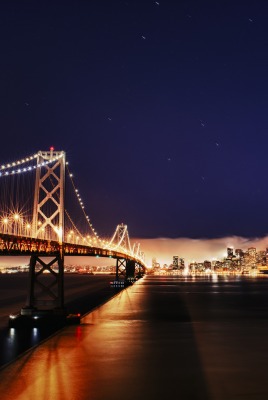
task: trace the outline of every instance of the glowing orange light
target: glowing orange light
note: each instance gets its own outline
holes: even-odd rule
[[[18,221],[20,218],[19,214],[14,214],[14,220]]]

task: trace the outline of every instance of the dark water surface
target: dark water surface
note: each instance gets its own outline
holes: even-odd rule
[[[83,318],[82,324],[76,327],[72,326],[62,329],[58,333],[5,368],[0,371],[0,386],[1,400],[16,398],[16,400],[47,399],[60,400],[64,399],[81,400],[116,400],[120,399],[137,400],[159,399],[246,400],[268,399],[267,371],[268,367],[268,277],[256,278],[235,277],[185,278],[147,276]]]
[[[10,314],[19,312],[21,308],[25,305],[28,283],[28,274],[24,273],[16,274],[0,274],[0,366],[14,360],[17,356],[46,338],[57,330],[54,326],[48,326],[45,328],[20,329],[20,330],[8,328],[8,319]],[[65,302],[68,312],[73,313],[80,313],[82,315],[96,307],[114,295],[114,291],[110,289],[109,282],[114,278],[109,275],[89,275],[65,274]]]

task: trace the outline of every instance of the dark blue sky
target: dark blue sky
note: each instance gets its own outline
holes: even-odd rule
[[[118,223],[127,223],[132,237],[216,237],[228,235],[262,236],[268,233],[267,203],[268,199],[267,169],[268,121],[268,3],[264,1],[158,1],[87,1],[59,2],[11,1],[0,3],[0,34],[1,52],[0,75],[0,124],[1,136],[0,159],[4,163],[50,147],[66,151],[71,168],[94,225],[100,234],[111,234]]]

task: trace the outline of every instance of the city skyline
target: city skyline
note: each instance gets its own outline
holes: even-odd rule
[[[178,256],[185,259],[185,263],[197,262],[201,262],[205,260],[210,260],[210,261],[223,259],[226,255],[226,249],[229,247],[234,249],[239,248],[246,250],[250,247],[255,247],[260,250],[266,249],[268,246],[268,236],[261,238],[226,237],[225,238],[207,239],[195,239],[183,238],[171,239],[167,238],[147,239],[141,239],[141,245],[145,252],[147,263],[151,265],[151,259],[155,257],[160,264],[172,264],[172,256]]]
[[[142,248],[145,253],[145,259],[148,266],[152,266],[152,259],[155,258],[162,265],[166,264],[170,265],[174,255],[184,259],[186,264],[193,262],[202,262],[205,260],[213,261],[214,260],[222,260],[226,255],[226,250],[228,247],[234,249],[239,248],[245,251],[250,247],[254,247],[258,250],[265,250],[268,246],[268,236],[263,238],[254,238],[250,239],[241,237],[231,237],[212,239],[191,239],[187,238],[171,239],[167,238],[145,239],[134,238],[133,242],[140,242]],[[66,265],[78,265],[103,266],[114,265],[117,260],[106,258],[83,257],[67,256],[65,260]],[[0,268],[10,266],[24,266],[29,264],[29,256],[6,257],[2,256],[0,260]]]

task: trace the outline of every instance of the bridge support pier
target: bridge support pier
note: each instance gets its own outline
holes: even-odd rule
[[[134,260],[126,259],[122,258],[118,258],[116,264],[116,273],[115,282],[113,283],[114,287],[121,287],[121,283],[123,285],[127,285],[132,283],[135,282],[136,278],[138,278],[142,277],[142,269],[141,265]],[[124,283],[119,281],[121,276],[124,280]]]
[[[117,258],[116,261],[116,275],[115,280],[118,281],[119,281],[120,277],[123,277],[125,280],[126,268],[126,262],[127,260],[123,258]]]
[[[29,280],[28,293],[26,305],[21,311],[21,315],[31,315],[39,313],[43,314],[47,313],[54,314],[65,314],[64,303],[64,256],[60,253],[52,258],[50,257],[48,264],[43,260],[44,256],[32,255],[30,260],[29,273]]]
[[[126,260],[126,277],[125,277],[127,282],[130,283],[135,281],[135,260]]]
[[[55,328],[63,326],[67,324],[80,324],[80,314],[67,314],[64,304],[64,257],[61,250],[58,254],[52,256],[35,254],[31,256],[29,270],[29,285],[26,306],[22,308],[19,314],[9,316],[9,327],[21,328],[37,326],[48,326]],[[48,262],[43,261],[45,257],[50,259]]]

